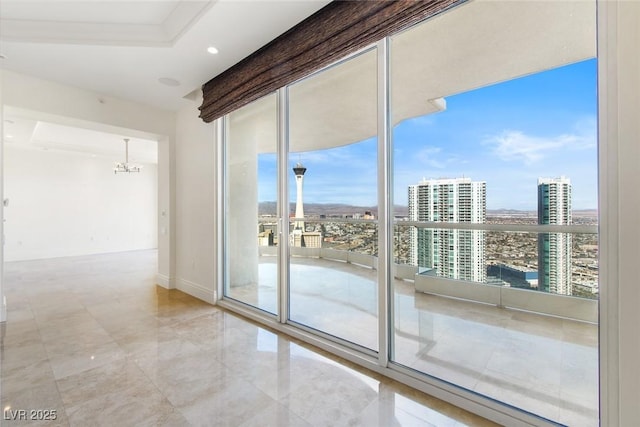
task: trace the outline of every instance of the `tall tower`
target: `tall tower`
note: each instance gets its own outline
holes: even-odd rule
[[[305,231],[304,225],[303,190],[303,183],[304,175],[307,170],[299,161],[293,169],[294,175],[295,173],[297,191],[295,217],[296,219],[294,227],[294,230],[298,230]]]
[[[410,263],[421,268],[433,269],[441,277],[480,282],[486,282],[485,232],[481,230],[456,230],[417,228],[410,228]],[[486,217],[486,182],[472,182],[470,178],[456,178],[454,179],[441,179],[423,180],[418,185],[409,185],[409,220],[414,221],[485,223]]]
[[[538,288],[542,291],[572,296],[571,264],[572,258],[571,249],[572,239],[570,234],[562,233],[538,233]],[[570,179],[563,176],[559,178],[538,178],[538,224],[567,225],[572,224],[571,189]]]

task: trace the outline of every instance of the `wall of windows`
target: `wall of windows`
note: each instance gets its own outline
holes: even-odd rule
[[[259,309],[312,337],[346,349],[362,361],[400,379],[417,379],[428,386],[482,404],[500,416],[537,424],[598,425],[598,249],[595,21],[594,2],[544,3],[469,2],[418,25],[229,115],[225,120],[226,173],[225,297]]]

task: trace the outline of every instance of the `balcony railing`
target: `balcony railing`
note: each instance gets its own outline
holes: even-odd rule
[[[581,321],[596,323],[598,314],[598,301],[596,300],[529,290],[443,278],[418,274],[418,267],[404,264],[394,264],[394,277],[397,279],[414,281],[416,291],[442,296],[458,298],[480,303],[492,304],[500,307],[517,309]],[[295,247],[290,249],[291,256],[310,258],[316,258],[349,263],[375,269],[378,265],[378,257],[353,252],[332,249]],[[261,256],[276,256],[276,247],[261,246],[259,252]]]
[[[416,291],[432,294],[463,299],[483,303],[491,304],[501,307],[516,309],[593,323],[597,323],[598,317],[598,300],[555,294],[546,292],[456,280],[415,274],[415,287]]]
[[[415,291],[509,308],[597,324],[598,312],[598,300],[527,289],[439,277],[435,275],[421,274],[417,266],[397,262],[392,265],[394,279],[414,282]],[[589,225],[573,225],[561,226],[549,225],[450,223],[397,221],[395,227],[407,227],[454,230],[478,230],[487,232],[530,233],[597,234],[597,226]],[[290,256],[295,257],[314,258],[349,263],[373,269],[378,269],[378,256],[355,251],[324,247],[318,248],[290,247]],[[333,223],[358,224],[376,224],[375,220],[331,218],[329,219],[305,219],[306,224]],[[277,256],[277,246],[259,246],[259,256]]]

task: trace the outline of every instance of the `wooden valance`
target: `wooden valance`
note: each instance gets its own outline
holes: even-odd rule
[[[203,102],[200,108],[200,117],[206,122],[212,121],[297,80],[354,52],[425,19],[444,11],[462,0],[445,0],[417,1],[413,0],[379,1],[334,1],[233,66],[212,79],[203,85]]]

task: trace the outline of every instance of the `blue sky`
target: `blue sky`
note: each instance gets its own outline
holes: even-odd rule
[[[503,83],[448,97],[446,111],[405,121],[394,127],[394,203],[400,205],[407,205],[407,186],[424,178],[451,178],[463,176],[487,183],[487,209],[502,208],[536,210],[536,186],[538,177],[568,176],[572,183],[574,209],[597,208],[596,81],[596,60],[593,59]],[[327,150],[290,155],[290,161],[295,164],[300,158],[308,170],[305,176],[304,195],[305,202],[324,203],[342,203],[364,206],[376,206],[377,162],[376,140],[373,138],[359,143]],[[259,201],[275,200],[275,155],[261,155],[259,161]],[[295,184],[291,181],[291,201],[295,200]]]

